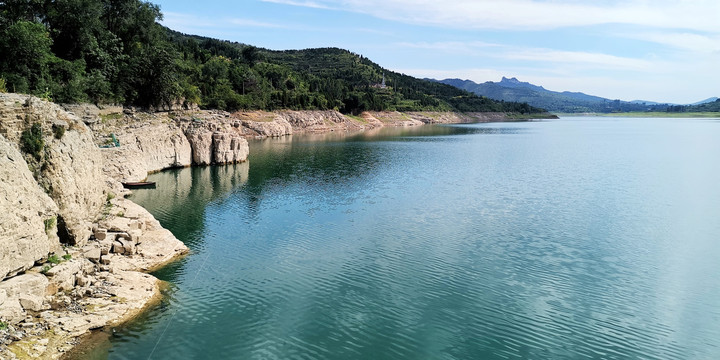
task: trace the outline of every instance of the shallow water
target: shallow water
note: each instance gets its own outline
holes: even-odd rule
[[[132,199],[145,207],[193,250],[193,254],[155,274],[173,285],[164,303],[126,327],[117,329],[110,341],[87,358],[132,359],[602,359],[720,359],[720,124],[719,120],[568,118],[557,121],[420,127],[347,137],[321,136],[252,142],[250,162],[232,166],[174,170],[152,175],[158,189],[136,191]]]

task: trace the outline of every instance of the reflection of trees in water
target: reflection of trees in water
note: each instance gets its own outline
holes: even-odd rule
[[[200,237],[196,235],[203,231],[205,218],[204,214],[207,204],[228,194],[233,189],[241,186],[248,180],[249,162],[223,166],[199,167],[167,170],[150,176],[149,180],[157,182],[156,188],[135,190],[131,199],[144,207],[149,211],[168,229],[187,245],[192,248],[193,242]]]
[[[336,133],[297,135],[289,137],[251,141],[250,162],[224,166],[198,167],[168,170],[149,176],[151,180],[157,182],[157,188],[136,190],[131,199],[147,209],[182,241],[192,248],[205,226],[205,208],[211,202],[228,195],[232,190],[245,185],[242,192],[238,193],[237,205],[246,205],[250,217],[256,217],[266,196],[274,196],[285,188],[292,186],[294,191],[301,191],[314,197],[332,196],[340,192],[358,191],[368,178],[389,165],[393,158],[379,142],[391,142],[435,141],[447,136],[475,134],[493,134],[522,131],[518,126],[489,125],[416,126],[399,128],[382,128],[354,134]]]
[[[270,194],[269,188],[276,189],[289,186],[302,185],[297,191],[302,191],[316,197],[330,196],[336,192],[344,192],[357,191],[357,187],[365,183],[364,179],[375,174],[392,160],[383,146],[378,146],[377,142],[394,141],[422,141],[445,136],[471,134],[487,130],[477,126],[415,126],[411,127],[387,127],[356,133],[340,133],[306,134],[283,138],[254,141],[250,143],[250,156],[252,167],[244,194],[248,197],[249,216],[253,216],[257,213],[264,198]]]
[[[251,216],[257,213],[264,198],[278,189],[291,186],[296,190],[321,196],[329,192],[346,190],[366,177],[377,171],[378,166],[384,161],[378,148],[365,142],[353,142],[346,138],[342,141],[333,141],[326,137],[321,140],[308,141],[303,137],[296,137],[293,141],[266,140],[251,143],[251,159],[253,166],[244,192],[248,199],[248,206]]]

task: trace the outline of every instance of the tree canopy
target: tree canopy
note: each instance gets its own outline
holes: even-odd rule
[[[31,93],[63,102],[117,103],[147,107],[171,104],[180,101],[198,104],[202,107],[226,110],[255,109],[269,110],[282,109],[334,109],[347,113],[356,113],[367,110],[432,111],[486,111],[530,113],[543,111],[526,104],[494,101],[447,85],[432,82],[389,71],[361,56],[342,49],[331,48],[285,51],[272,51],[238,43],[182,34],[163,27],[156,22],[163,17],[158,6],[141,0],[11,0],[0,2],[0,77],[8,91]]]

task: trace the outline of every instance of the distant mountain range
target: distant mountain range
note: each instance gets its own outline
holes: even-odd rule
[[[515,78],[509,78],[503,77],[500,82],[487,82],[479,84],[469,80],[453,79],[445,79],[438,82],[454,86],[494,100],[518,102],[525,102],[533,106],[543,108],[552,112],[577,113],[592,112],[603,113],[641,111],[665,111],[673,105],[641,100],[629,101],[614,100],[586,94],[579,92],[561,92],[551,91],[539,86],[526,82],[522,82]],[[707,99],[691,105],[699,105],[718,101],[717,97]]]

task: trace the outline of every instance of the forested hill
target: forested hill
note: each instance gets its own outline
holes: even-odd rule
[[[536,85],[519,81],[515,78],[510,79],[503,77],[500,82],[487,82],[480,84],[468,80],[452,79],[439,80],[440,83],[448,84],[474,93],[478,95],[497,100],[525,102],[555,112],[578,113],[590,112],[603,113],[637,111],[665,111],[669,108],[667,104],[647,104],[643,102],[629,102],[618,100],[613,100],[577,92],[557,92],[548,90]]]
[[[31,93],[60,102],[118,103],[148,107],[178,102],[199,103],[201,107],[227,110],[252,109],[335,109],[347,113],[357,113],[365,110],[438,111],[538,113],[543,111],[525,104],[495,101],[446,85],[418,79],[386,70],[366,58],[341,49],[330,48],[290,51],[271,51],[242,44],[177,33],[156,23],[162,17],[158,6],[139,0],[29,0],[0,2],[0,91]]]

